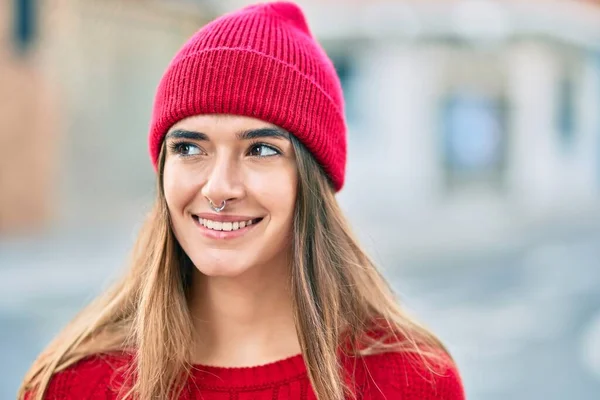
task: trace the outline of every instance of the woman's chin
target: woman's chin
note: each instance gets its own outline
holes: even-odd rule
[[[221,269],[212,269],[208,270],[201,270],[200,272],[205,276],[215,278],[234,278],[239,276],[243,274],[244,270]]]
[[[239,276],[243,274],[251,268],[250,266],[246,265],[242,265],[230,263],[221,262],[215,263],[214,262],[208,263],[197,263],[196,265],[199,272],[204,275],[210,277],[231,277],[231,278]]]

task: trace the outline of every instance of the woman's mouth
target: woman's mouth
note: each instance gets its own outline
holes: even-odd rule
[[[197,216],[193,216],[197,223],[208,229],[216,231],[236,231],[260,222],[263,218],[258,218],[246,220],[234,221],[217,221],[205,218],[201,218]]]
[[[219,221],[208,218],[203,218],[193,214],[194,223],[199,227],[202,234],[211,239],[231,239],[243,236],[244,235],[255,228],[264,218],[245,219],[225,221]]]

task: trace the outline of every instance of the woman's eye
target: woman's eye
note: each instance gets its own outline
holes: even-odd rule
[[[176,143],[172,145],[172,147],[173,151],[178,154],[185,156],[196,155],[201,154],[201,153],[200,149],[196,146],[192,144],[188,143]]]
[[[278,155],[281,153],[273,147],[265,144],[256,144],[251,147],[250,151],[250,155],[260,157],[267,157],[271,156]]]

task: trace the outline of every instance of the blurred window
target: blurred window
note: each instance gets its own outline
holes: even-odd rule
[[[37,0],[13,0],[14,4],[13,33],[15,47],[18,53],[23,54],[27,52],[34,42],[37,31]]]
[[[558,82],[558,93],[556,117],[557,126],[561,141],[562,148],[570,148],[574,140],[576,128],[575,89],[572,74],[567,69]]]
[[[332,52],[331,57],[338,75],[340,79],[344,95],[346,116],[348,125],[352,126],[357,124],[359,120],[359,112],[360,108],[357,99],[356,91],[354,89],[354,85],[356,77],[355,72],[355,60],[351,55]],[[351,133],[355,129],[350,129]]]
[[[502,100],[471,92],[458,90],[450,93],[442,105],[442,157],[447,179],[447,183],[450,189],[473,184],[489,186],[497,186],[501,181],[505,152],[506,133],[504,128],[505,124],[505,108]]]

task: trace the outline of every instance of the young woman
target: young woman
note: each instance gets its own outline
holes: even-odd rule
[[[250,6],[220,17],[197,32],[174,57],[157,89],[149,138],[150,153],[157,172],[157,201],[136,243],[129,268],[124,277],[81,312],[34,362],[18,395],[27,399],[192,399],[218,400],[305,399],[334,400],[351,399],[458,400],[464,398],[461,380],[452,359],[435,336],[406,315],[396,303],[392,291],[352,235],[334,195],[343,187],[346,161],[346,130],[341,85],[331,62],[310,32],[302,12],[294,3],[278,2]]]

